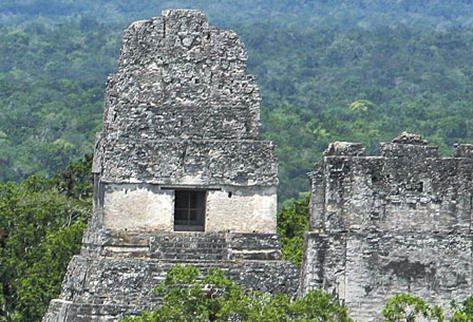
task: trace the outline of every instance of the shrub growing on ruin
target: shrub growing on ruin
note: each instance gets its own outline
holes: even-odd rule
[[[129,322],[186,321],[308,321],[346,322],[352,321],[347,314],[347,310],[334,302],[332,296],[319,290],[312,291],[302,298],[293,301],[286,294],[272,294],[255,291],[245,293],[242,288],[226,278],[223,270],[216,268],[211,268],[206,276],[201,276],[198,268],[178,265],[169,271],[164,282],[156,288],[155,292],[163,297],[164,303],[154,311],[145,312],[140,316],[127,318],[122,321]]]
[[[419,316],[432,321],[444,322],[444,317],[443,310],[437,306],[429,306],[423,299],[406,293],[402,293],[390,298],[386,304],[382,312],[386,322],[395,322],[399,321],[414,322]]]
[[[309,228],[309,208],[310,194],[308,194],[302,199],[298,200],[294,200],[290,203],[282,208],[278,215],[277,219],[278,223],[277,228],[278,232],[281,237],[283,258],[292,262],[297,266],[302,266],[304,234]]]

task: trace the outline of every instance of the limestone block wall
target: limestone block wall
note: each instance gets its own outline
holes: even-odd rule
[[[208,267],[221,267],[230,278],[248,290],[286,293],[295,296],[299,285],[299,269],[281,259],[281,243],[276,231],[278,165],[273,143],[261,140],[258,133],[260,96],[255,77],[246,73],[247,56],[244,46],[235,32],[210,27],[204,14],[195,10],[168,10],[159,17],[133,23],[124,33],[119,70],[107,80],[103,131],[97,135],[93,166],[94,180],[94,213],[84,234],[82,252],[70,262],[62,287],[61,299],[52,300],[44,321],[102,321],[113,322],[155,307],[162,301],[152,291],[164,278],[168,270],[176,264],[195,265],[205,272]]]
[[[472,285],[472,234],[465,235],[412,233],[408,234],[356,234],[342,233],[326,235],[320,233],[310,232],[306,235],[305,254],[301,278],[302,293],[315,289],[322,289],[335,295],[339,302],[348,307],[350,316],[357,321],[380,321],[382,309],[389,298],[403,291],[421,297],[430,303],[436,304],[448,309],[451,299],[462,301],[471,295]]]
[[[314,196],[311,202],[312,229],[322,229],[328,232],[345,231],[381,230],[390,231],[416,231],[437,232],[442,231],[469,232],[471,221],[471,188],[473,159],[464,157],[442,158],[432,152],[437,150],[430,146],[410,144],[394,144],[398,150],[397,154],[393,156],[385,149],[393,147],[393,143],[382,146],[382,156],[367,156],[325,153],[323,162],[317,166],[315,172],[310,174]]]
[[[246,74],[247,54],[244,46],[236,33],[230,30],[223,30],[210,26],[205,15],[197,10],[167,10],[159,17],[133,23],[124,33],[118,72],[110,77],[107,84],[106,106],[104,117],[104,132],[113,133],[120,132],[120,135],[134,137],[154,137],[167,138],[174,137],[252,139],[258,138],[260,97],[255,77]]]
[[[272,144],[260,140],[258,133],[260,123],[259,114],[260,97],[255,77],[246,73],[247,54],[243,44],[233,31],[222,30],[209,26],[206,16],[195,10],[168,10],[160,17],[133,23],[124,34],[118,73],[109,77],[106,93],[103,131],[98,137],[95,153],[94,172],[100,174],[103,182],[141,182],[154,183],[186,181],[188,177],[200,177],[203,185],[210,183],[248,185],[277,185],[277,166]]]
[[[358,144],[339,142],[331,144],[325,153],[323,159],[309,175],[312,186],[310,231],[307,235],[301,287],[303,293],[315,288],[322,288],[335,294],[341,303],[347,306],[353,318],[363,321],[377,321],[387,298],[401,292],[408,292],[447,308],[451,299],[463,300],[472,293],[472,194],[473,146],[465,145],[457,146],[454,157],[440,158],[435,147],[430,146],[418,136],[405,133],[391,142],[381,145],[381,156],[365,156],[363,148]]]
[[[86,240],[98,241],[100,230],[172,231],[174,218],[174,190],[182,189],[206,191],[205,231],[222,231],[276,233],[276,190],[278,183],[278,162],[271,142],[261,140],[259,136],[259,92],[255,77],[246,74],[247,55],[243,44],[235,33],[209,26],[206,16],[195,10],[168,10],[159,17],[133,23],[124,33],[118,72],[108,78],[106,94],[103,131],[97,135],[93,168],[95,174],[97,203],[94,221],[96,229],[93,234],[88,230]]]
[[[275,214],[277,210],[277,189],[274,187],[260,187],[254,188],[228,187],[224,189],[209,191],[207,197],[206,222],[206,231],[223,231],[228,230],[237,232],[260,233],[276,233],[276,226],[277,224]]]
[[[102,199],[103,225],[106,230],[117,231],[140,231],[144,232],[159,231],[174,231],[174,190],[169,187],[145,184],[104,184],[102,188],[104,190]],[[206,193],[205,221],[204,230],[208,232],[231,231],[235,232],[264,233],[276,233],[276,219],[274,215],[277,210],[277,192],[275,187],[244,187],[224,186],[219,188],[213,188]],[[199,186],[200,190],[207,188]]]
[[[278,168],[277,161],[274,151],[274,145],[270,142],[258,140],[183,140],[171,139],[165,140],[121,138],[119,143],[106,147],[99,143],[106,139],[99,138],[99,142],[95,151],[95,163],[94,172],[100,174],[101,182],[122,183],[150,183],[154,184],[211,185],[262,186],[278,186]]]
[[[174,266],[176,262],[164,262],[159,260],[131,259],[117,259],[109,258],[93,259],[81,257],[74,257],[70,264],[62,288],[61,299],[52,300],[48,311],[42,321],[47,322],[82,322],[97,321],[104,322],[119,321],[124,317],[138,315],[144,310],[151,310],[160,304],[162,300],[152,292],[156,285],[165,279],[166,273]],[[297,292],[297,284],[299,272],[294,266],[286,262],[276,261],[265,262],[261,261],[232,262],[216,261],[212,262],[200,261],[188,262],[205,273],[208,268],[216,267],[225,271],[227,276],[248,290],[257,290],[265,292],[282,292],[293,295]]]

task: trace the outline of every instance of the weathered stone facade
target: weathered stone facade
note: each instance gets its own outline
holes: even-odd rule
[[[222,30],[209,26],[206,17],[198,11],[188,10],[165,10],[162,17],[135,22],[125,31],[118,72],[108,78],[105,102],[104,129],[97,137],[93,170],[98,176],[104,191],[103,220],[107,229],[143,229],[172,231],[174,190],[180,187],[186,189],[200,189],[208,191],[207,200],[206,231],[232,230],[242,232],[276,233],[276,212],[277,163],[272,143],[258,138],[260,94],[254,76],[246,74],[247,55],[242,43],[234,32]],[[220,211],[221,207],[212,207],[215,203],[232,205],[232,217]],[[127,205],[136,217],[131,218],[123,207]],[[231,195],[231,202],[225,202],[222,194]],[[232,225],[225,225],[231,219]]]
[[[322,160],[309,175],[312,184],[310,232],[306,236],[305,254],[301,282],[302,294],[313,288],[321,288],[336,295],[340,302],[348,307],[351,316],[358,321],[378,321],[384,305],[388,298],[401,292],[407,292],[447,308],[451,299],[464,300],[472,293],[473,279],[472,248],[472,193],[473,145],[461,145],[456,147],[454,157],[442,158],[437,155],[437,148],[430,146],[417,135],[404,133],[399,137],[381,145],[381,156],[364,156],[364,150],[359,144],[342,142],[332,143],[326,151]]]
[[[95,177],[94,212],[84,236],[81,254],[71,261],[62,288],[60,299],[53,300],[43,321],[116,321],[125,316],[134,315],[157,306],[161,300],[151,292],[164,278],[168,270],[177,263],[197,266],[204,271],[210,267],[220,267],[235,281],[248,289],[296,294],[299,282],[299,270],[289,263],[281,260],[280,239],[276,232],[277,164],[273,143],[259,139],[259,91],[254,77],[246,74],[246,51],[236,33],[211,27],[202,13],[194,10],[168,10],[161,17],[134,23],[125,31],[118,72],[108,79],[106,95],[103,131],[97,135],[93,170]]]
[[[53,300],[43,321],[112,321],[153,308],[162,301],[151,290],[165,278],[167,271],[178,262],[204,269],[219,266],[234,280],[248,289],[297,295],[318,287],[332,293],[342,304],[347,306],[352,317],[360,321],[377,321],[386,299],[400,292],[408,292],[446,307],[452,298],[462,300],[471,294],[473,280],[472,249],[472,193],[473,145],[457,145],[454,157],[442,158],[437,155],[437,148],[430,146],[418,136],[405,133],[391,142],[382,144],[380,156],[366,156],[360,144],[343,142],[332,143],[324,154],[323,159],[309,175],[312,184],[310,230],[306,236],[302,276],[292,264],[281,260],[280,239],[276,232],[276,216],[277,162],[272,143],[259,139],[259,93],[254,76],[246,74],[246,50],[236,34],[209,26],[204,15],[196,10],[168,10],[161,17],[133,23],[125,32],[118,73],[110,77],[107,84],[103,133],[98,133],[93,168],[95,177],[94,212],[84,236],[81,254],[72,259],[63,283],[60,299]]]

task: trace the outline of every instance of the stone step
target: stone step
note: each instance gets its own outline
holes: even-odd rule
[[[83,303],[74,303],[74,302],[55,299],[50,302],[49,309],[41,322],[88,322],[92,321],[97,322],[117,322],[126,316],[135,316],[141,313],[141,312],[133,307],[115,304],[110,305]]]
[[[163,234],[150,237],[150,253],[152,258],[166,259],[201,260],[217,260],[228,259],[228,245],[225,234],[209,233],[177,233],[172,234]]]
[[[209,268],[217,267],[223,269],[228,277],[249,290],[255,290],[273,292],[285,292],[292,295],[297,291],[299,271],[291,264],[283,261],[239,261],[217,260],[213,261],[196,259],[190,260],[183,259],[173,260],[168,260],[144,258],[127,259],[121,258],[89,258],[76,255],[71,262],[62,286],[61,298],[66,301],[71,301],[77,303],[87,303],[97,305],[123,305],[135,307],[141,311],[150,309],[162,300],[153,291],[165,278],[168,271],[177,264],[196,266],[204,275]]]
[[[167,260],[177,260],[181,258],[187,260],[206,260],[210,261],[232,259],[261,260],[281,260],[281,244],[280,237],[273,233],[244,233],[222,232],[149,232],[145,233],[121,232],[119,233],[112,233],[108,235],[105,242],[101,245],[85,244],[80,254],[87,256],[119,257],[152,258]]]

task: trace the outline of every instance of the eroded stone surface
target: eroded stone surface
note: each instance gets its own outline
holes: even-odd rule
[[[193,10],[168,10],[160,17],[134,23],[125,31],[118,72],[108,78],[106,95],[103,132],[97,135],[93,166],[94,180],[94,213],[84,234],[81,254],[72,260],[62,286],[61,299],[53,300],[43,321],[114,321],[156,307],[162,300],[151,291],[164,279],[166,272],[176,264],[195,265],[204,272],[211,267],[221,267],[228,276],[246,289],[270,292],[283,292],[295,297],[299,283],[299,270],[289,263],[281,261],[280,239],[276,232],[278,167],[273,144],[259,139],[259,91],[254,77],[246,74],[246,50],[235,32],[210,27],[203,13]],[[201,222],[186,225],[176,214],[185,211],[190,216],[199,211]],[[191,205],[190,196],[187,205],[178,207],[176,199],[189,195],[198,196],[200,208]],[[181,232],[187,229],[201,232]]]
[[[105,148],[101,155],[102,168],[101,177],[102,182],[127,183],[133,183],[144,182],[154,184],[169,184],[212,185],[221,184],[243,186],[274,186],[278,184],[277,174],[278,170],[276,157],[273,152],[275,146],[268,141],[246,140],[178,140],[174,139],[164,140],[133,138],[120,138],[120,142]]]
[[[206,18],[202,13],[192,10],[171,10],[163,12],[163,16],[146,21],[135,22],[125,31],[118,72],[110,77],[107,83],[103,132],[98,138],[95,156],[94,172],[101,174],[102,180],[108,182],[145,182],[157,184],[171,180],[177,181],[187,177],[197,177],[205,184],[223,179],[228,184],[251,185],[277,185],[277,168],[272,145],[258,140],[260,96],[255,77],[246,74],[247,55],[243,44],[235,33],[209,26]],[[245,179],[244,174],[254,174]]]
[[[391,142],[381,144],[382,156],[363,156],[357,153],[326,153],[323,159],[309,175],[312,184],[310,232],[306,236],[305,254],[302,277],[302,293],[318,287],[335,294],[341,302],[347,306],[352,317],[361,321],[378,321],[387,298],[401,292],[407,292],[421,297],[430,302],[448,308],[451,299],[464,300],[472,293],[472,242],[471,227],[473,182],[472,178],[473,162],[470,145],[456,146],[455,157],[442,158],[437,155],[437,148],[430,146],[418,135],[404,133]],[[359,145],[344,143],[345,148]]]
[[[287,262],[275,260],[228,261],[222,260],[178,260],[172,261],[168,260],[144,258],[123,258],[75,256],[69,265],[67,274],[62,287],[61,300],[53,300],[43,321],[118,321],[125,316],[136,315],[143,311],[152,309],[161,303],[162,299],[153,293],[154,287],[164,280],[167,271],[178,263],[195,266],[203,272],[212,267],[222,268],[227,276],[248,290],[257,290],[265,292],[282,292],[295,295],[297,291],[299,272],[293,265]]]

